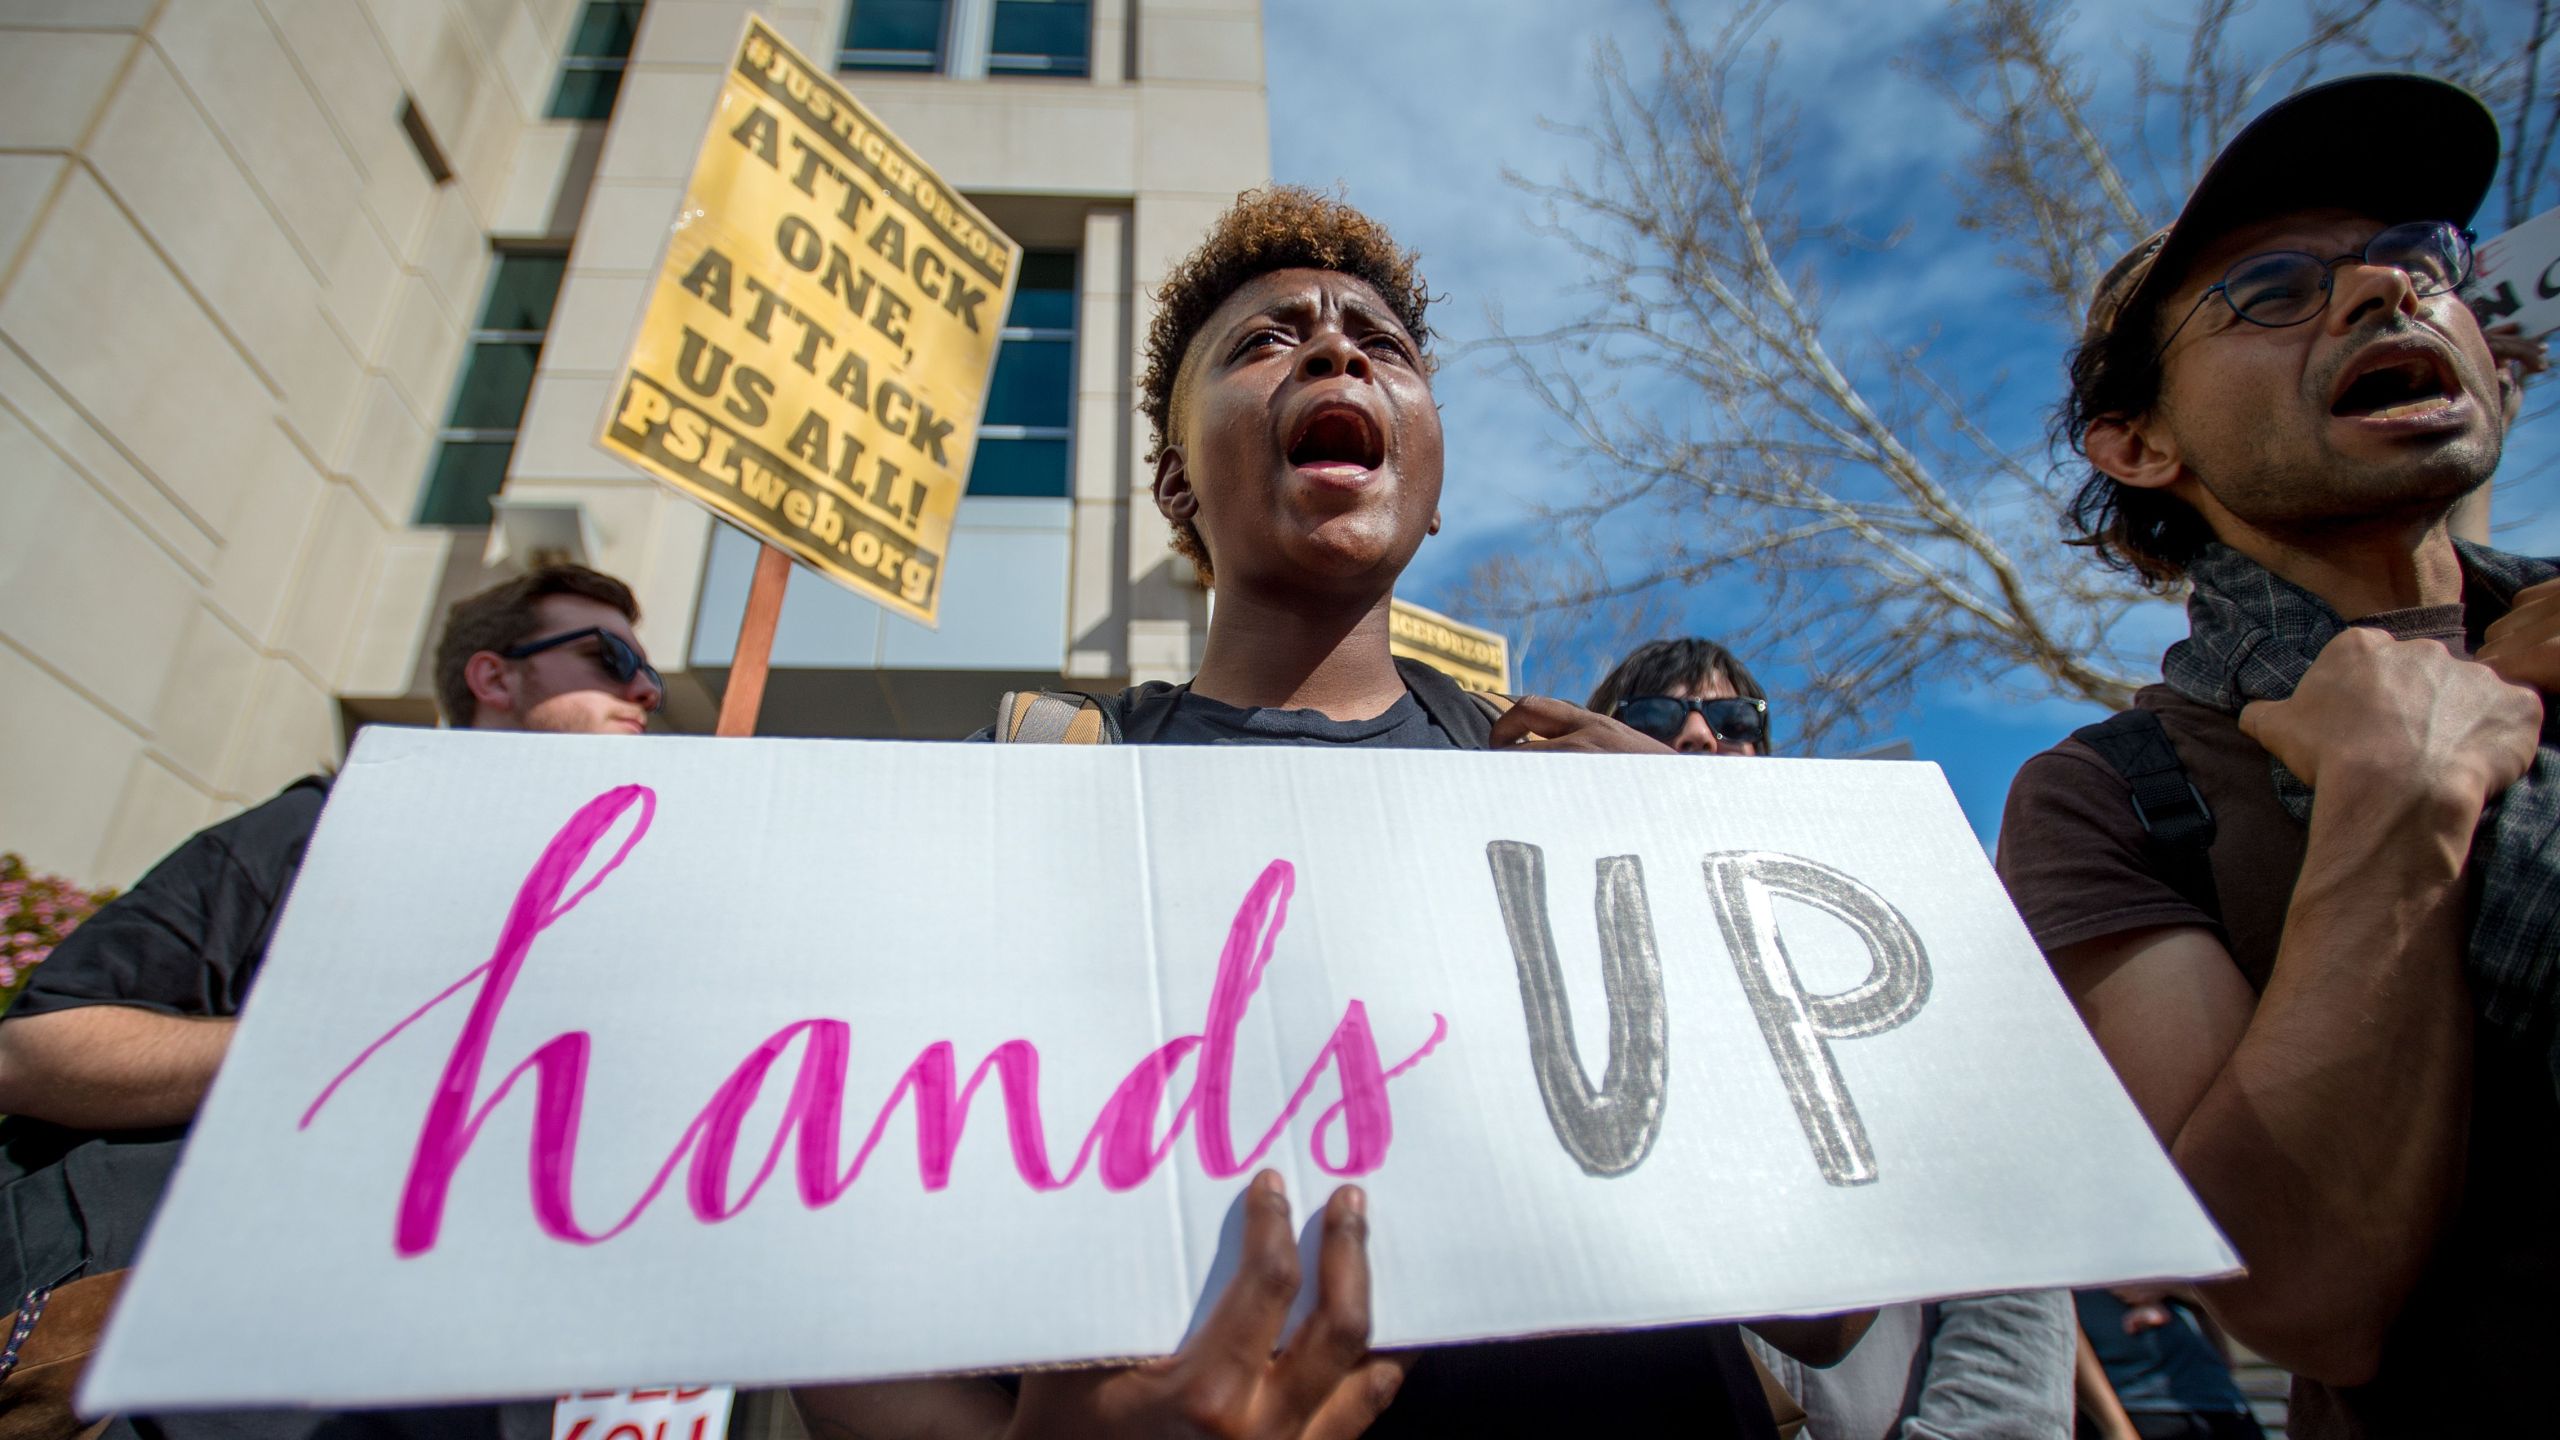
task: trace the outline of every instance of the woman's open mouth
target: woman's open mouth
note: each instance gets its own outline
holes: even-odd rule
[[[1385,462],[1384,432],[1362,408],[1346,400],[1319,404],[1300,420],[1285,453],[1291,467],[1337,483],[1363,480]]]

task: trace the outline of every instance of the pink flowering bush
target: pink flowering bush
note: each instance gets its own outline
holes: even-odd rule
[[[60,876],[34,874],[19,854],[0,854],[0,1009],[4,1009],[51,950],[117,892],[111,888],[89,891]]]

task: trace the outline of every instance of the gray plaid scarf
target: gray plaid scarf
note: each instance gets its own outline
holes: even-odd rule
[[[2476,834],[2468,867],[2475,888],[2467,971],[2479,1016],[2491,1027],[2548,1055],[2556,1083],[2560,1085],[2560,1047],[2553,1044],[2560,1017],[2560,743],[2560,705],[2547,704],[2540,751],[2526,775],[2491,803]],[[2163,657],[2164,680],[2196,703],[2235,715],[2248,702],[2289,697],[2322,647],[2346,626],[2329,605],[2228,547],[2211,543],[2189,569],[2191,637],[2172,646]],[[2560,576],[2560,566],[2456,542],[2467,593],[2477,586],[2505,606],[2524,587]],[[2312,789],[2270,758],[2276,795],[2295,818],[2308,821]]]

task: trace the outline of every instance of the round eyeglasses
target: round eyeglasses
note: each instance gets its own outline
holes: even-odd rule
[[[2154,365],[2203,306],[2218,295],[2240,320],[2263,328],[2282,328],[2310,321],[2324,310],[2333,287],[2335,266],[2351,262],[2400,270],[2408,276],[2415,296],[2428,297],[2452,291],[2469,278],[2473,261],[2473,233],[2448,222],[2430,221],[2395,225],[2374,236],[2360,252],[2326,258],[2304,251],[2273,251],[2243,257],[2226,270],[2220,282],[2208,288],[2154,353]]]

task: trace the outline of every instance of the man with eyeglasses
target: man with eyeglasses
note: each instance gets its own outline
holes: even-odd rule
[[[0,1379],[20,1359],[55,1362],[47,1390],[64,1395],[118,1282],[112,1273],[130,1264],[197,1109],[212,1084],[327,795],[328,781],[314,775],[258,806],[193,836],[59,945],[0,1023],[0,1214],[0,1304],[17,1310],[19,1337],[0,1357]],[[549,565],[455,603],[434,662],[438,704],[456,728],[636,735],[663,701],[663,684],[632,631],[640,610],[623,582],[581,566]],[[165,1440],[299,1440],[379,1433],[414,1440],[497,1440],[500,1413],[485,1406],[428,1411],[220,1413],[154,1417],[142,1424]],[[29,1402],[0,1389],[0,1417],[18,1434]],[[128,1438],[143,1432],[120,1417],[104,1433]],[[507,1425],[547,1434],[543,1414]]]
[[[2552,1038],[2560,991],[2560,754],[2544,712],[2560,673],[2560,567],[2454,541],[2447,516],[2497,468],[2511,383],[2455,289],[2470,272],[2468,223],[2499,163],[2496,121],[2470,94],[2417,76],[2363,76],[2302,91],[2258,117],[2217,157],[2173,224],[2121,260],[2098,284],[2056,427],[2093,467],[2072,511],[2080,543],[2159,591],[2187,586],[2189,629],[2130,710],[2030,760],[2012,787],[1998,849],[2010,893],[2129,1093],[2249,1266],[2245,1277],[2198,1287],[2203,1304],[2234,1336],[2296,1373],[2290,1432],[2299,1437],[2545,1433],[2560,1247],[2560,1079]]]

